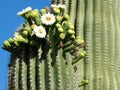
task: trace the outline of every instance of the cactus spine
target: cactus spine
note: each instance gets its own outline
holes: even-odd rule
[[[120,0],[73,0],[75,1],[69,0],[65,0],[65,5],[66,5],[67,9],[67,11],[71,11],[71,15],[75,14],[77,14],[73,17],[71,16],[71,20],[75,25],[76,31],[76,35],[80,35],[83,36],[86,44],[85,48],[86,54],[87,52],[85,59],[83,63],[84,70],[84,74],[80,76],[82,76],[90,81],[90,83],[84,87],[84,90],[111,90],[109,89],[115,90],[119,90],[120,86],[120,79],[118,76],[120,75],[119,68],[120,66],[119,61],[119,54],[120,50],[119,45],[120,35],[119,31],[120,27],[119,21],[120,21],[119,15],[120,13],[119,9],[120,11],[119,3],[120,5]],[[71,7],[71,4],[75,2],[77,2],[78,6],[77,4],[76,7]],[[72,13],[72,9],[74,11],[76,10],[76,13],[75,12]],[[79,72],[82,71],[80,67],[79,71],[80,70]],[[64,1],[59,2],[62,3],[64,2]],[[55,4],[56,2],[59,0],[56,0]],[[73,19],[76,18],[76,20]]]

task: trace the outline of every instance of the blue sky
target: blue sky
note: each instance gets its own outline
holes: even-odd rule
[[[7,90],[7,66],[9,62],[9,57],[10,53],[1,49],[2,44],[5,39],[6,41],[9,37],[13,36],[12,35],[15,31],[18,26],[24,22],[24,19],[21,17],[17,16],[17,14],[16,13],[29,6],[31,6],[34,10],[35,8],[40,9],[50,5],[50,0],[10,0],[12,1],[5,0],[1,0],[0,5],[0,35],[1,33],[0,38],[0,90]]]

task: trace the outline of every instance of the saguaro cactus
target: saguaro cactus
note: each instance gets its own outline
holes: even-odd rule
[[[8,75],[8,89],[11,90],[79,90],[80,86],[82,86],[88,83],[88,80],[83,80],[78,78],[77,70],[75,64],[80,61],[79,60],[85,56],[86,52],[81,49],[84,45],[84,41],[79,37],[81,36],[75,36],[75,31],[74,26],[75,25],[70,22],[69,14],[65,13],[65,6],[60,4],[58,5],[52,4],[50,9],[48,8],[41,9],[40,11],[36,9],[34,10],[33,11],[31,7],[29,7],[20,12],[18,12],[18,15],[24,17],[25,19],[25,23],[20,27],[18,31],[16,31],[13,37],[14,38],[10,38],[3,43],[3,47],[2,48],[10,52],[11,52],[11,58],[8,68],[9,66]]]
[[[120,47],[119,42],[120,44],[120,25],[119,23],[120,19],[119,15],[120,11],[119,3],[120,5],[120,0],[52,0],[52,9],[45,8],[39,11],[35,9],[32,11],[30,7],[17,14],[24,17],[26,21],[17,33],[15,33],[14,37],[9,39],[5,41],[3,45],[3,49],[10,51],[12,53],[8,73],[8,86],[9,90],[77,90],[81,89],[85,90],[119,90],[120,86],[120,77],[119,79],[120,72]],[[85,39],[85,44],[84,51],[82,51],[83,41],[79,36]],[[46,22],[44,18],[46,15],[51,15],[45,19],[51,22]],[[80,60],[80,59],[85,56],[84,60]],[[85,85],[88,81],[89,79],[89,84]],[[49,12],[53,13],[51,17],[52,14],[47,14]],[[64,14],[68,12],[68,15]],[[62,5],[64,3],[65,7]],[[86,57],[85,55],[86,52]]]
[[[83,60],[83,65],[80,65],[84,68],[79,68],[79,72],[83,71],[84,72],[79,75],[90,81],[90,83],[84,87],[84,90],[119,90],[120,88],[120,77],[119,79],[120,73],[120,44],[119,46],[120,40],[120,15],[120,9],[119,4],[120,6],[120,0],[52,0],[52,3],[64,3],[66,6],[66,12],[68,12],[70,16],[71,21],[74,23],[76,32],[76,36],[79,35],[83,36],[85,41],[85,48],[84,48],[86,52],[87,53],[84,61]]]

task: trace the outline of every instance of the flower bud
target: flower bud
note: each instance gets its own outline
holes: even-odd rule
[[[71,39],[75,39],[75,35],[71,35],[70,39],[71,37]]]
[[[71,29],[69,29],[68,32],[68,34],[74,35],[75,33],[75,31]]]
[[[34,10],[30,12],[30,17],[32,20],[33,21],[34,21],[36,25],[39,25],[40,24],[39,13],[38,9],[34,9]]]
[[[58,28],[61,27],[61,26],[58,22],[55,26]]]
[[[84,57],[86,54],[86,52],[84,51],[80,53],[80,57]]]
[[[5,42],[4,40],[3,47],[3,48],[6,47],[7,47],[7,48],[11,46],[8,40],[6,40]]]
[[[74,25],[72,24],[71,23],[68,27],[68,28],[73,30],[74,29]]]
[[[45,9],[41,9],[40,12],[41,15],[46,14],[46,10]]]
[[[59,27],[58,30],[61,34],[63,31],[64,31],[62,27]]]
[[[56,21],[59,22],[63,19],[62,18],[61,16],[56,16]]]
[[[30,12],[30,16],[33,17],[39,16],[39,12],[38,9],[35,9]]]
[[[26,31],[30,32],[31,30],[31,28],[29,27],[24,27],[24,31]]]
[[[65,37],[65,34],[63,33],[62,32],[59,36],[61,40],[62,38],[62,41]]]
[[[66,13],[63,17],[64,20],[69,20],[69,15],[67,14]]]
[[[53,8],[53,13],[58,14],[60,13],[60,9],[58,8]]]
[[[31,27],[33,30],[36,26],[36,24],[32,24]]]
[[[8,41],[9,43],[13,43],[14,41],[14,39],[13,38],[9,38]]]
[[[22,32],[23,36],[28,36],[28,31],[24,31]]]
[[[28,42],[28,40],[24,38],[19,34],[17,34],[19,33],[15,34],[14,40],[17,42],[21,42],[26,43]]]
[[[90,83],[89,82],[89,80],[83,80],[82,82],[86,84]]]
[[[83,43],[84,43],[84,39],[83,41],[80,36],[77,36],[76,39],[77,44],[79,45]]]

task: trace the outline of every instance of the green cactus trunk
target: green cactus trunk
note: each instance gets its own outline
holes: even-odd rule
[[[87,52],[85,59],[79,61],[84,55],[80,57],[74,58],[71,54],[69,49],[71,49],[72,45],[67,45],[63,48],[60,48],[56,47],[56,43],[53,41],[57,41],[56,38],[51,38],[53,39],[52,43],[51,48],[46,40],[38,40],[39,42],[44,41],[38,46],[30,45],[26,44],[27,42],[25,39],[20,37],[25,43],[19,49],[13,50],[9,49],[8,51],[13,51],[11,55],[10,64],[9,62],[8,71],[8,89],[11,90],[119,90],[120,86],[120,77],[119,79],[120,71],[120,54],[119,56],[120,50],[120,30],[119,32],[120,26],[120,8],[119,3],[120,5],[120,0],[52,0],[51,4],[65,4],[66,8],[65,12],[63,13],[68,13],[70,17],[70,21],[74,24],[75,28],[75,35],[76,37],[81,36],[84,38],[85,42],[85,46],[84,50]],[[40,22],[34,21],[34,19],[36,20],[37,19],[32,17],[32,18],[35,23],[36,25],[40,25]],[[38,12],[34,10],[30,15],[35,14]],[[27,13],[28,20],[30,20],[31,19]],[[30,28],[29,24],[28,26],[26,25],[28,30]],[[18,47],[16,42],[11,44],[16,44],[16,47]],[[30,26],[33,22],[29,21]],[[83,52],[80,48],[79,53]],[[7,41],[8,48],[10,46]],[[89,82],[86,80],[89,80],[90,84],[86,84]],[[66,43],[69,44],[69,42]],[[39,15],[37,18],[38,19]]]
[[[41,56],[37,55],[42,53],[41,52],[40,48],[38,51],[35,47],[29,47],[31,48],[27,48],[27,50],[23,49],[20,55],[14,54],[12,54],[11,59],[11,61],[9,65],[8,83],[8,89],[11,90],[79,90],[78,83],[79,85],[78,81],[80,81],[75,78],[75,75],[72,63],[72,59],[69,53],[66,53],[65,58],[63,56],[63,51],[61,48],[58,52],[52,53],[54,54],[53,56],[50,55],[52,51],[51,50],[45,53],[45,54],[44,58],[40,58]],[[55,53],[56,54],[58,55],[55,56]],[[54,62],[52,62],[53,60],[54,58]],[[37,50],[37,53],[36,52]],[[14,59],[16,60],[13,60]]]
[[[84,68],[79,68],[78,72],[84,72],[79,74],[80,78],[84,78],[89,80],[91,82],[90,83],[82,88],[85,90],[119,90],[120,88],[120,77],[119,79],[120,73],[120,54],[119,56],[120,50],[120,25],[120,16],[119,18],[120,12],[120,0],[62,0],[64,1],[56,0],[51,0],[55,3],[65,3],[67,9],[66,11],[70,14],[71,18],[71,21],[75,24],[76,28],[76,35],[80,35],[84,37],[85,43],[86,43],[85,50],[87,53],[85,59],[82,63],[82,65],[77,65]]]

